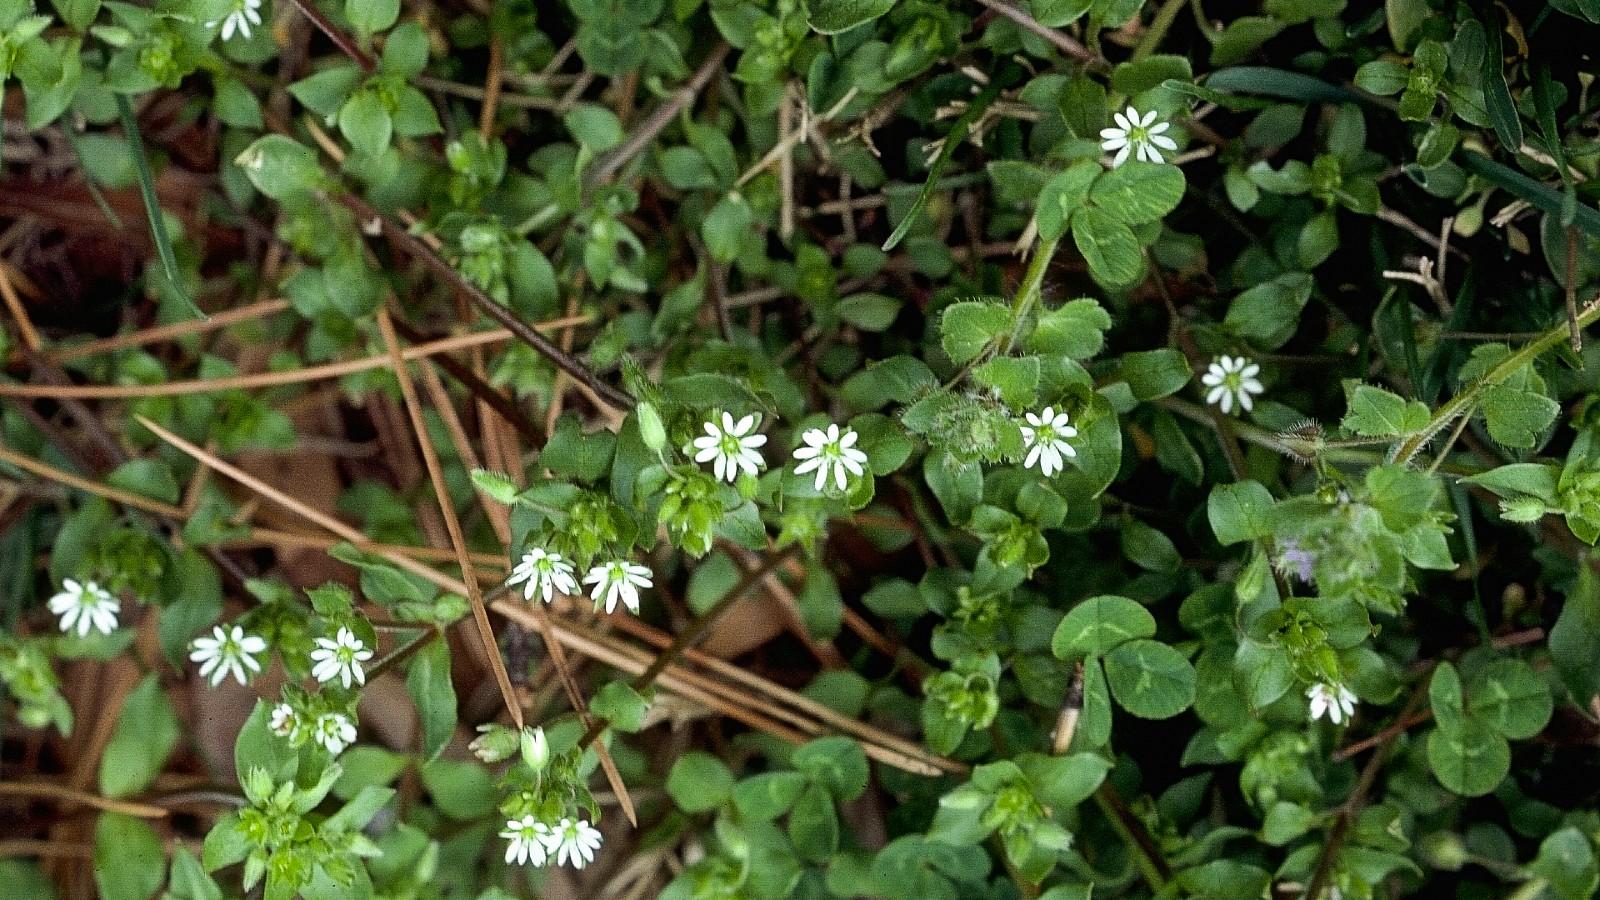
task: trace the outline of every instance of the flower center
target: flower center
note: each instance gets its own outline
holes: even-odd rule
[[[1040,426],[1036,431],[1036,443],[1043,444],[1049,444],[1057,441],[1057,433],[1052,425]]]
[[[739,454],[742,450],[742,446],[739,439],[731,434],[724,433],[720,442],[719,449],[722,455],[727,456],[734,456]]]

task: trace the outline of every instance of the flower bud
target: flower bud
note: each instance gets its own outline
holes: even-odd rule
[[[480,735],[469,744],[469,750],[485,763],[497,763],[511,757],[518,749],[518,731],[496,724],[491,723],[478,726]]]
[[[644,443],[650,450],[658,452],[666,445],[667,438],[664,426],[659,414],[652,403],[646,401],[638,404],[636,408],[640,433]]]
[[[1419,844],[1419,851],[1424,860],[1434,868],[1449,871],[1458,871],[1468,861],[1469,853],[1462,840],[1458,835],[1450,832],[1436,832],[1423,837]]]
[[[1538,498],[1526,495],[1502,500],[1500,506],[1502,516],[1508,521],[1520,523],[1532,523],[1542,518],[1546,511],[1545,503]]]
[[[521,731],[520,748],[523,760],[534,773],[542,772],[549,763],[550,755],[550,747],[544,731],[541,727],[525,728]]]

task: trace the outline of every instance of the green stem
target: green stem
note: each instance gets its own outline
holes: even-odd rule
[[[1482,377],[1465,388],[1438,409],[1425,427],[1408,437],[1401,445],[1394,458],[1402,464],[1409,463],[1429,441],[1461,415],[1469,415],[1487,389],[1506,380],[1534,361],[1539,355],[1567,340],[1572,332],[1572,323],[1564,322],[1545,331],[1537,338],[1510,354]],[[1595,298],[1578,314],[1574,322],[1580,329],[1600,318],[1600,298]]]
[[[366,677],[370,680],[393,668],[413,655],[434,638],[439,636],[441,632],[434,628],[427,628],[410,641],[404,644],[365,670]]]
[[[1094,793],[1094,799],[1108,821],[1135,858],[1146,882],[1158,895],[1166,885],[1166,876],[1163,872],[1164,861],[1160,862],[1153,856],[1153,848],[1147,848],[1124,820],[1124,815],[1131,815],[1124,804],[1114,803],[1111,798],[1116,795],[1107,792],[1108,782]]]
[[[1051,239],[1042,239],[1037,243],[1028,268],[1013,300],[1013,329],[1000,350],[1001,354],[1009,352],[1018,339],[1027,316],[1042,294],[1042,287],[1048,268],[1060,241],[1059,236]]]
[[[1146,57],[1159,47],[1179,13],[1189,0],[1167,0],[1159,10],[1130,56],[1130,62],[1136,62]]]

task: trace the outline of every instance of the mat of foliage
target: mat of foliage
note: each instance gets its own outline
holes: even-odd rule
[[[0,75],[7,89],[0,195],[0,324],[0,893],[9,899],[884,898],[1591,898],[1600,888],[1600,404],[1600,208],[1600,2],[1280,0],[0,0]]]

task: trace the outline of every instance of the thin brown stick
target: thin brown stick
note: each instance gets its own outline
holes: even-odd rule
[[[290,308],[290,300],[275,298],[245,306],[220,312],[203,319],[193,319],[126,333],[85,343],[53,350],[45,355],[48,360],[56,364],[75,359],[219,329],[242,322],[269,316]]]
[[[503,43],[498,33],[490,36],[488,63],[484,89],[483,105],[480,112],[479,133],[486,142],[492,138],[494,125],[500,99],[503,76],[502,67]]]
[[[11,280],[12,269],[8,263],[0,261],[0,295],[16,323],[20,338],[25,347],[34,351],[40,350],[42,345],[38,334]]]
[[[463,533],[444,479],[442,468],[426,427],[419,398],[387,310],[380,308],[377,313],[377,320],[393,369],[400,384],[402,394],[459,566],[464,573],[472,572],[472,564]],[[524,725],[521,709],[507,673],[475,578],[465,576],[464,581],[475,622],[492,670],[514,724],[520,730]]]
[[[364,72],[371,73],[376,69],[375,62],[370,55],[359,48],[351,37],[341,31],[308,0],[291,0],[296,7],[343,52],[359,65]]]
[[[0,796],[46,798],[71,803],[81,804],[105,811],[141,818],[154,819],[168,817],[169,811],[163,808],[146,804],[109,798],[50,782],[38,781],[0,781]]]
[[[52,840],[20,838],[0,841],[0,859],[22,857],[67,858],[87,860],[93,858],[94,848],[91,844],[61,842]]]
[[[1098,69],[1108,68],[1107,61],[1089,50],[1082,44],[1058,30],[1043,25],[1026,12],[1001,0],[977,0],[982,4],[1011,20],[1024,29],[1040,37],[1067,55],[1085,62]]]
[[[596,161],[585,174],[584,180],[586,187],[591,188],[609,181],[636,156],[643,151],[704,88],[718,70],[732,48],[724,40],[716,46],[684,85],[670,97],[663,101],[625,142]]]
[[[479,310],[553,363],[613,407],[624,410],[633,408],[634,400],[630,395],[604,381],[579,361],[561,350],[509,310],[467,279],[424,241],[390,217],[381,213],[360,197],[348,193],[339,198],[365,223],[377,222],[390,241],[416,259],[422,262],[438,276],[467,297]]]
[[[59,399],[102,399],[109,400],[184,395],[228,390],[265,388],[340,377],[364,371],[388,367],[387,355],[376,355],[358,359],[293,370],[143,385],[38,385],[0,384],[0,396]],[[495,329],[464,334],[406,348],[404,352],[406,360],[415,360],[477,346],[503,342],[514,336],[509,330]],[[539,324],[540,329],[587,322],[589,317],[568,317]]]
[[[449,355],[439,354],[432,360],[480,401],[485,404],[533,444],[542,445],[544,440],[538,426],[509,398],[497,390],[475,371]],[[394,319],[393,324],[403,338],[415,345],[428,343],[429,338],[400,319]]]
[[[73,474],[0,445],[0,460],[42,477],[113,501],[123,505],[161,516],[181,518],[183,512],[180,507],[158,501]]]

